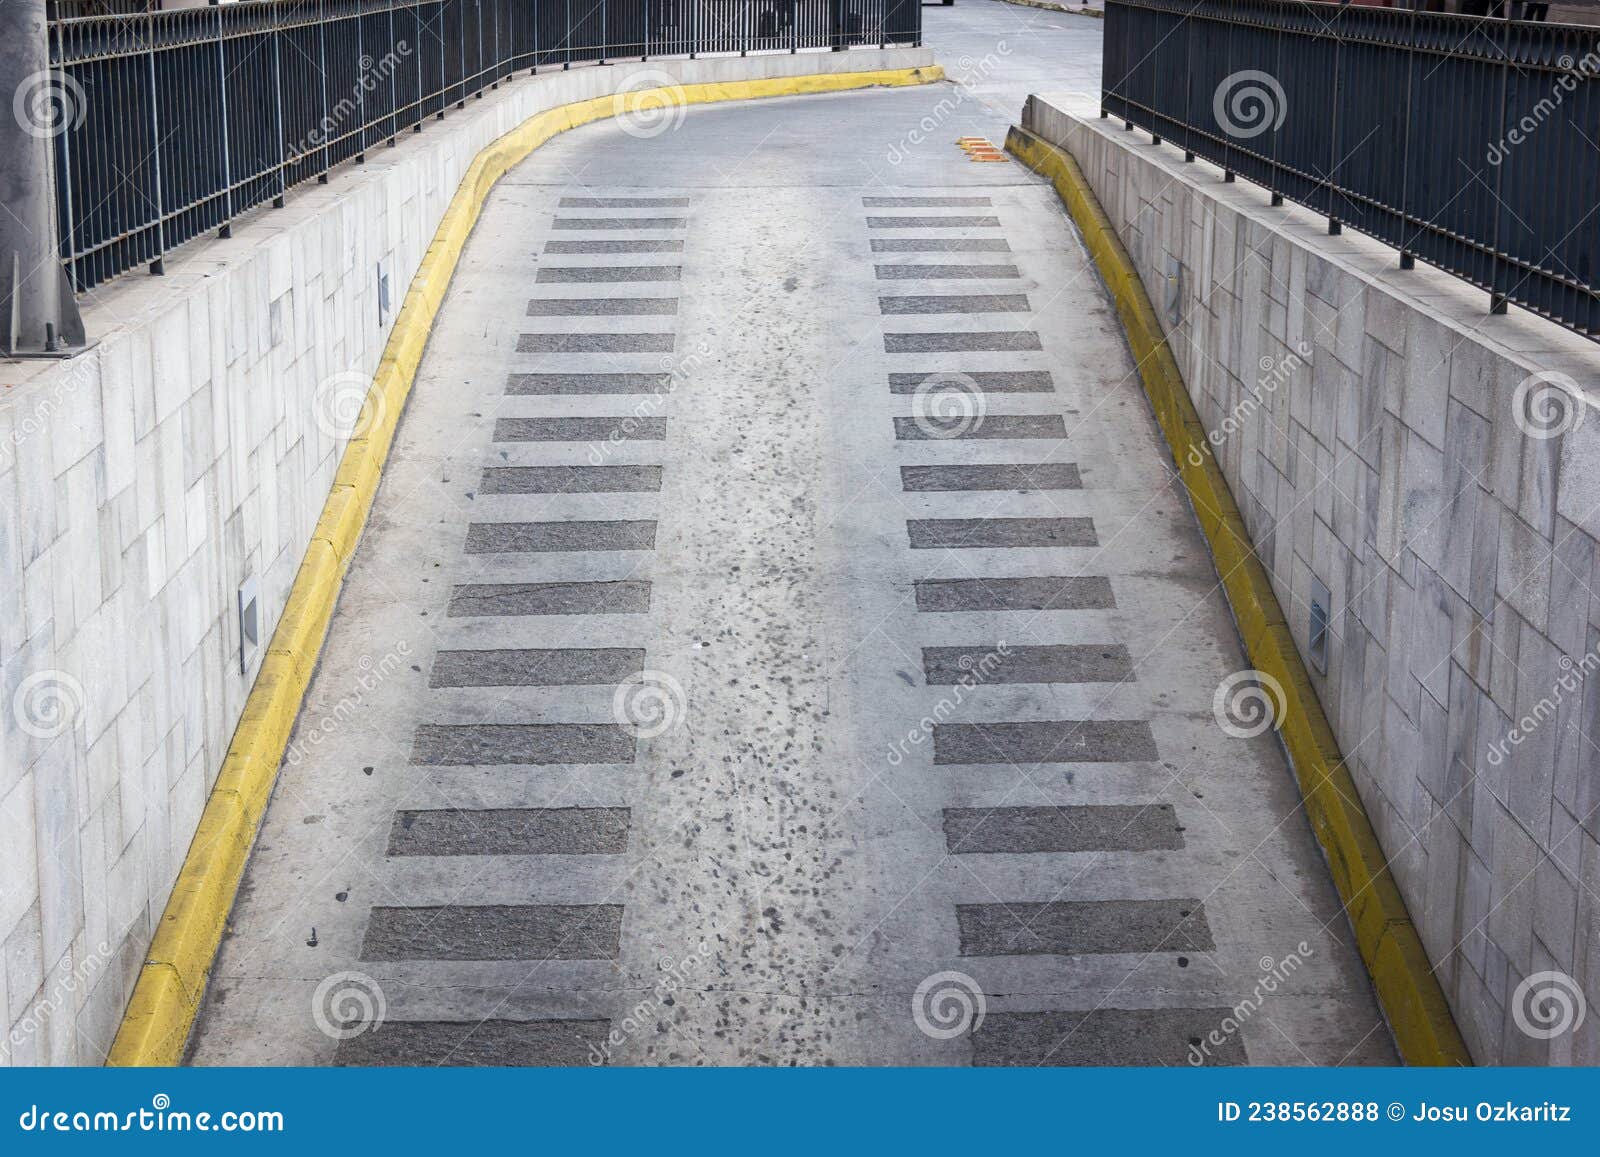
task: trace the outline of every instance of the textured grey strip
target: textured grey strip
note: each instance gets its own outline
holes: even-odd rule
[[[994,439],[1065,439],[1066,433],[1063,417],[1058,414],[1042,415],[986,415],[980,418],[956,416],[945,418],[933,415],[918,417],[894,417],[893,422],[897,440]]]
[[[1038,333],[1031,331],[1006,331],[1004,332],[896,333],[884,335],[884,347],[887,353],[1037,351],[1042,349]]]
[[[651,585],[648,581],[626,580],[611,582],[531,583],[505,584],[466,584],[454,587],[447,617],[485,617],[582,614],[643,614],[649,611]]]
[[[1047,393],[1055,391],[1050,371],[958,371],[932,371],[925,373],[910,373],[894,372],[889,375],[891,393],[897,395],[914,394],[921,385],[930,378],[941,380],[957,379],[968,382],[984,393]]]
[[[962,956],[982,956],[1038,954],[1073,955],[1211,950],[1214,944],[1201,902],[1196,899],[1160,899],[1152,900],[1060,901],[1041,903],[994,903],[957,906]]]
[[[400,1021],[389,1018],[379,1025],[339,1042],[333,1063],[338,1066],[394,1066],[527,1067],[591,1065],[596,1056],[604,1057],[611,1023],[606,1020],[572,1020]]]
[[[622,915],[622,905],[449,905],[430,907],[374,907],[371,911],[360,958],[364,961],[445,960],[470,961],[517,960],[609,960],[617,958]]]
[[[665,392],[670,389],[671,373],[531,373],[509,375],[506,393],[513,396],[558,395],[644,394]]]
[[[1114,609],[1116,605],[1109,579],[1101,576],[1056,576],[1025,578],[984,578],[916,581],[915,591],[918,610],[931,613],[977,611]]]
[[[659,196],[655,197],[641,196],[593,197],[570,196],[559,199],[558,208],[662,208],[687,207],[690,203],[690,197]]]
[[[672,333],[525,333],[520,335],[517,344],[517,351],[521,353],[589,353],[672,352],[677,338]]]
[[[981,215],[957,216],[870,216],[865,219],[869,229],[925,228],[998,228],[1000,224],[998,217]]]
[[[679,239],[608,239],[556,240],[552,239],[544,247],[544,252],[551,254],[598,254],[683,252],[684,242]]]
[[[991,1012],[971,1035],[972,1063],[976,1066],[1207,1066],[1248,1064],[1240,1035],[1222,1036],[1222,1044],[1201,1045],[1235,1012],[1228,1008],[1173,1008],[1130,1010],[1101,1008],[1093,1011]]]
[[[467,554],[647,550],[654,549],[656,522],[648,520],[608,521],[572,521],[479,523],[469,524],[465,550]]]
[[[530,300],[527,307],[527,316],[641,316],[674,315],[678,312],[678,299],[665,297],[612,297],[608,298],[542,298]]]
[[[538,269],[535,282],[549,284],[647,282],[681,281],[681,265],[649,265],[645,266],[548,266]]]
[[[1010,247],[1004,238],[882,238],[870,238],[872,252],[1010,252]]]
[[[1076,463],[1037,463],[1031,464],[960,465],[952,466],[901,466],[903,490],[910,492],[923,491],[1060,490],[1081,488],[1081,480]]]
[[[678,229],[685,227],[688,219],[681,217],[594,218],[568,218],[555,218],[551,225],[554,230],[608,230]]]
[[[1124,645],[1108,644],[1087,644],[1011,645],[1003,656],[995,646],[922,648],[926,682],[930,685],[952,685],[971,677],[981,683],[1020,684],[1116,682],[1133,680],[1134,676],[1130,655]]]
[[[863,206],[869,208],[947,208],[971,206],[992,206],[991,197],[984,196],[863,196],[862,201]]]
[[[887,315],[930,314],[972,314],[979,313],[1028,312],[1030,308],[1029,298],[1024,294],[1000,295],[941,295],[919,296],[880,296],[880,313]]]
[[[446,650],[438,651],[430,676],[430,687],[503,687],[526,686],[601,685],[617,684],[643,669],[645,650],[631,648],[552,648],[544,649]]]
[[[876,277],[880,280],[992,280],[1021,278],[1017,266],[1001,264],[980,265],[876,265]]]
[[[567,493],[627,493],[660,491],[663,467],[654,465],[603,466],[486,467],[483,472],[479,491],[486,494]]]
[[[1143,805],[1078,805],[1045,807],[945,808],[944,827],[948,850],[952,853],[1052,853],[1171,850],[1184,847],[1182,831],[1170,804]]]
[[[387,852],[389,856],[534,855],[618,854],[626,852],[631,815],[629,808],[563,808],[559,809],[433,809],[397,811],[391,828]]]
[[[1092,519],[1086,517],[1036,518],[933,519],[907,520],[911,549],[941,549],[1089,547],[1098,545]]]
[[[1138,720],[1051,721],[935,724],[933,764],[1018,764],[1102,762],[1151,762],[1159,758],[1149,722]]]
[[[666,436],[667,418],[617,416],[613,417],[559,417],[503,418],[497,420],[494,432],[494,441],[564,441],[597,442],[609,440],[663,440]]]
[[[632,733],[615,724],[421,724],[416,730],[411,763],[418,765],[482,765],[515,764],[547,765],[633,762],[635,745]]]

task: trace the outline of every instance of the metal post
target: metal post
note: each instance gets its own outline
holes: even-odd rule
[[[0,116],[0,201],[8,210],[0,215],[0,284],[5,288],[0,310],[0,343],[9,356],[63,356],[86,344],[83,325],[58,252],[53,145],[55,133],[69,131],[73,117],[83,112],[57,73],[49,71],[49,43],[44,0],[8,0],[0,6],[0,84],[5,92],[43,97],[46,102],[26,106],[55,112],[48,132],[25,116]]]
[[[160,144],[162,139],[159,114],[159,90],[157,85],[155,65],[155,39],[152,26],[147,40],[148,50],[146,54],[149,89],[151,141],[150,159],[154,177],[155,227],[157,246],[157,255],[149,265],[149,272],[156,276],[164,275],[164,213],[161,183]],[[147,16],[146,25],[153,25],[153,18]]]
[[[224,199],[224,218],[219,230],[219,238],[231,238],[231,221],[234,214],[233,209],[227,92],[228,77],[227,72],[221,7],[216,8],[216,38],[220,119],[220,141]]]

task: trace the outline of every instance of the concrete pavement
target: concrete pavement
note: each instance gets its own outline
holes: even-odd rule
[[[956,138],[1002,139],[1018,100],[998,70],[971,83],[735,105],[591,126],[554,140],[506,178],[492,197],[451,288],[231,923],[191,1053],[200,1064],[999,1064],[1372,1063],[1394,1054],[1273,735],[1214,713],[1217,690],[1245,665],[1201,537],[1171,473],[1108,303],[1051,189],[1013,163],[971,159]],[[967,44],[974,67],[1031,20],[1070,26],[1008,50],[998,68],[1050,72],[1049,37],[1099,34],[1083,19],[988,3],[927,11],[930,44]]]

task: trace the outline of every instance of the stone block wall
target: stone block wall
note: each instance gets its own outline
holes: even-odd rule
[[[1314,583],[1326,587],[1332,624],[1325,671],[1312,677],[1465,1039],[1480,1064],[1600,1064],[1600,412],[1600,348],[1520,311],[1492,318],[1485,295],[1434,270],[1399,271],[1395,252],[1359,236],[1327,237],[1325,220],[1294,207],[1272,208],[1263,189],[1223,182],[1218,171],[1089,112],[1079,115],[1031,97],[1024,124],[1076,157],[1139,270],[1307,664]],[[1551,998],[1589,1007],[1581,1023],[1548,1037],[1538,1011]]]

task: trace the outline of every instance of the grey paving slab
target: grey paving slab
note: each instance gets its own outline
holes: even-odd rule
[[[932,376],[946,381],[952,378],[983,393],[1054,393],[1055,386],[1052,374],[1047,370],[1023,370],[1001,371],[957,368],[953,369],[939,369],[913,373],[893,372],[889,373],[890,393],[900,395],[914,394]]]
[[[512,396],[542,396],[624,394],[649,394],[665,391],[671,385],[670,373],[606,372],[588,373],[521,373],[508,375],[505,393]]]
[[[586,551],[629,551],[654,549],[657,525],[654,520],[615,520],[611,521],[565,520],[546,522],[512,522],[473,523],[468,526],[465,548],[467,554]]]
[[[893,420],[896,440],[905,441],[946,440],[951,438],[972,439],[1036,439],[1065,440],[1067,432],[1063,416],[1058,414],[1020,415],[988,414],[975,418],[968,416],[944,417],[934,414],[915,417],[896,416]]]
[[[1009,644],[1005,653],[999,653],[997,645],[958,647],[923,647],[922,652],[925,677],[929,685],[953,684],[971,678],[980,683],[1073,683],[1118,682],[1134,678],[1132,659],[1125,645],[1109,644]]]
[[[964,265],[942,264],[896,264],[876,266],[876,277],[880,280],[1015,280],[1022,276],[1014,264],[982,264]]]
[[[1007,312],[1027,313],[1030,309],[1029,298],[1024,294],[997,294],[963,295],[921,295],[883,296],[879,298],[880,312],[886,315],[919,314],[965,314]]]
[[[548,254],[607,254],[630,253],[682,253],[684,244],[683,240],[666,238],[607,239],[552,239],[546,242],[543,251]]]
[[[539,615],[590,615],[645,614],[650,610],[651,583],[639,580],[538,583],[462,584],[452,591],[448,612],[451,617],[499,617]]]
[[[956,196],[870,196],[862,198],[862,206],[870,208],[947,208],[980,206],[987,207],[993,204],[991,197],[980,195]]]
[[[1185,1066],[1197,1063],[1201,1067],[1249,1064],[1242,1040],[1236,1032],[1203,1050],[1199,1047],[1222,1025],[1235,1019],[1230,1007],[1134,1009],[1098,1008],[1079,1011],[1013,1012],[990,1013],[972,1035],[972,1063],[977,1066]]]
[[[457,724],[429,723],[417,727],[413,743],[411,762],[418,765],[579,764],[632,762],[635,744],[633,734],[617,724]]]
[[[593,466],[488,467],[483,470],[480,491],[484,494],[578,493],[638,493],[660,491],[663,467],[647,465],[603,465]]]
[[[585,284],[645,282],[677,282],[681,280],[681,266],[661,264],[636,266],[546,266],[538,270],[534,281],[539,284]]]
[[[613,353],[646,352],[670,353],[675,347],[675,335],[668,333],[524,333],[518,338],[517,351],[527,353]]]
[[[571,196],[560,198],[557,204],[561,208],[657,208],[688,207],[691,203],[690,197],[656,196],[626,196],[592,197]]]
[[[626,851],[631,815],[629,808],[570,807],[566,808],[452,808],[410,809],[397,812],[390,830],[387,854],[393,856],[617,855]]]
[[[528,301],[527,316],[656,316],[677,314],[678,299],[674,297],[609,297],[605,298],[538,298]]]
[[[625,218],[575,217],[557,217],[551,227],[557,230],[637,230],[682,229],[688,220],[682,217],[647,217]]]
[[[923,238],[875,237],[870,239],[870,250],[875,253],[892,252],[1010,252],[1010,247],[1004,238],[959,238],[945,237]]]
[[[1206,951],[1215,947],[1202,904],[1198,899],[1161,899],[1151,900],[1054,901],[1045,903],[1009,902],[961,905],[957,909],[963,956],[983,956],[1030,954],[1070,955],[1196,951]]]
[[[947,847],[953,854],[1021,854],[1175,850],[1183,847],[1182,828],[1170,803],[1152,803],[1137,805],[1115,804],[943,809],[943,826]]]
[[[1049,518],[1025,517],[1017,518],[928,519],[907,520],[906,526],[912,549],[1044,548],[1052,547],[1092,547],[1098,544],[1093,519],[1082,517],[1063,517]]]
[[[1003,331],[999,332],[941,332],[889,333],[884,335],[884,348],[887,353],[985,352],[1030,351],[1042,349],[1038,333],[1031,331]]]
[[[550,686],[581,684],[615,684],[642,670],[645,653],[643,649],[623,648],[542,648],[538,649],[442,650],[437,653],[430,674],[430,687],[483,687]]]
[[[1150,724],[1144,720],[1093,720],[945,723],[934,726],[934,764],[1016,764],[1151,761],[1159,758]]]
[[[911,229],[968,228],[999,228],[1001,223],[998,217],[987,215],[937,216],[923,216],[906,215],[902,216],[870,216],[865,220],[869,229]]]
[[[615,416],[611,417],[548,417],[500,418],[495,422],[494,441],[599,442],[620,440],[637,441],[661,441],[667,437],[667,419],[658,417]]]
[[[923,579],[914,583],[917,610],[932,613],[992,611],[998,610],[1023,611],[1108,609],[1117,606],[1109,578],[1101,576],[1032,576],[958,579]]]
[[[387,1019],[383,1024],[340,1041],[332,1064],[340,1066],[403,1066],[520,1067],[592,1065],[594,1056],[601,1056],[610,1027],[608,1020],[536,1020],[406,1021]]]
[[[1045,490],[1074,490],[1082,487],[1081,475],[1076,464],[1070,462],[939,466],[904,466],[900,468],[903,489],[908,492],[975,491],[1011,490],[1020,491]]]
[[[618,952],[623,909],[621,905],[460,905],[428,907],[378,906],[371,910],[361,953],[362,961],[419,960],[509,960],[614,959]]]

